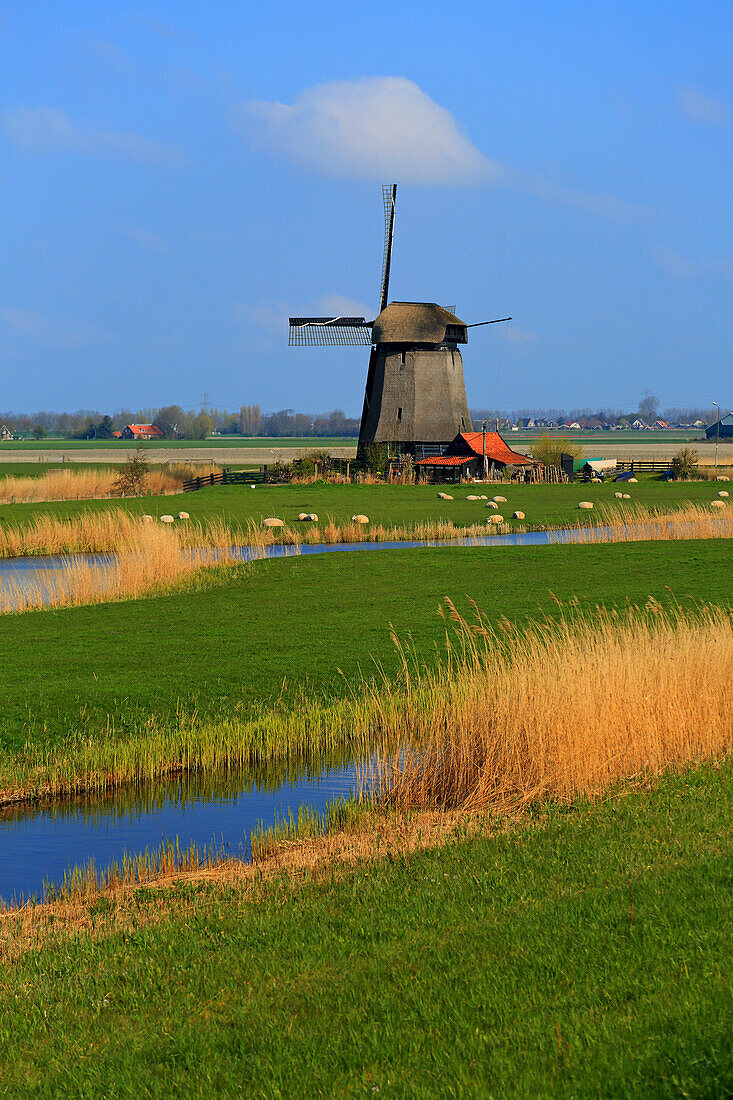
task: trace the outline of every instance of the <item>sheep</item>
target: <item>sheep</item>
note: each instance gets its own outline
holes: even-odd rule
[[[627,483],[630,484],[636,484],[638,483],[638,479],[634,478],[629,478]]]
[[[167,524],[171,524],[174,523],[174,517],[168,514],[160,515],[160,522]]]
[[[181,520],[188,520],[190,517],[189,513],[185,511],[180,511],[178,514],[178,519]]]
[[[437,493],[438,498],[444,500],[451,500],[453,499],[452,495],[446,493],[441,491]]]
[[[352,517],[352,522],[358,524],[362,525],[369,524],[369,518],[365,515],[361,514],[357,514]]]
[[[718,497],[723,498],[728,498],[729,496],[729,492],[725,490],[722,490],[717,493]]]
[[[617,491],[617,492],[614,493],[614,497],[617,499],[622,499],[623,495],[622,493]]]
[[[285,526],[283,520],[279,518],[275,517],[269,517],[264,519],[263,518],[261,525],[266,528],[281,528]]]
[[[506,498],[503,496],[497,495],[492,498],[493,502],[500,503],[506,503]]]
[[[492,500],[493,501],[488,501],[485,506],[486,508],[493,509],[498,509],[498,504]]]
[[[631,495],[627,493],[623,494],[622,495],[622,499],[626,500],[630,500],[631,499]]]
[[[490,515],[487,520],[487,524],[500,524],[504,523],[504,517],[498,514]]]
[[[466,500],[469,501],[476,501],[481,499],[481,497],[477,495],[467,495]]]
[[[518,520],[523,520],[526,518],[524,512],[518,510],[512,513],[512,518]]]
[[[141,518],[142,518],[142,522],[149,523],[153,521],[153,516],[149,514],[143,514]]]
[[[725,507],[725,502],[721,500],[715,500],[711,502],[711,507],[716,508],[721,508]]]
[[[586,501],[580,501],[578,504],[578,508],[588,510],[593,509],[594,506],[592,502]]]

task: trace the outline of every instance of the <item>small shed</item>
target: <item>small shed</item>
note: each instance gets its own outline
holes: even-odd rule
[[[458,482],[464,479],[479,479],[505,472],[507,468],[532,467],[532,459],[511,449],[498,432],[464,432],[457,435],[440,456],[424,458],[415,462],[415,468],[431,482]]]

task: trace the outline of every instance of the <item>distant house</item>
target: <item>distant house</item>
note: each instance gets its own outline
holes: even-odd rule
[[[118,430],[112,433],[113,438],[119,439],[122,438],[122,432]]]
[[[0,426],[0,440],[4,441],[8,441],[13,439],[13,432],[5,425]]]
[[[648,426],[643,419],[637,418],[631,423],[631,428],[635,430],[646,430]]]
[[[669,423],[660,419],[656,420],[653,426],[656,429],[669,429],[670,427]]]
[[[733,412],[729,412],[721,417],[719,421],[715,421],[706,428],[706,438],[713,440],[718,438],[723,439],[733,439]]]
[[[433,482],[458,482],[465,478],[483,478],[485,466],[488,473],[502,472],[508,467],[533,466],[533,460],[527,456],[513,451],[498,432],[467,432],[458,434],[439,457],[424,458],[415,462],[415,467],[426,475],[427,479]]]
[[[521,417],[517,419],[516,424],[517,428],[522,429],[532,429],[536,427],[536,420],[532,417]]]
[[[692,423],[692,427],[700,429],[702,428],[706,428],[706,426],[703,421],[702,421],[698,419]]]
[[[160,439],[164,438],[163,433],[154,425],[128,425],[120,432],[120,438],[128,440],[135,440],[139,441],[146,440]]]

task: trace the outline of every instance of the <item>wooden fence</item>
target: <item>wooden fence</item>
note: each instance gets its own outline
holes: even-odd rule
[[[255,471],[235,471],[226,469],[203,476],[198,476],[183,482],[183,492],[195,491],[205,487],[220,484],[263,484],[265,480],[265,467]]]

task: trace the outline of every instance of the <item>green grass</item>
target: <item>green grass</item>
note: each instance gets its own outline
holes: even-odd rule
[[[556,610],[551,591],[563,602],[575,597],[582,607],[623,606],[627,600],[644,603],[650,595],[665,603],[671,589],[677,598],[726,604],[732,597],[731,546],[724,540],[507,548],[376,550],[270,560],[212,578],[201,589],[123,603],[36,612],[4,617],[0,633],[3,703],[0,719],[0,750],[20,751],[28,738],[38,747],[58,747],[73,733],[99,738],[111,718],[118,738],[143,727],[151,713],[168,722],[179,709],[202,718],[252,714],[269,705],[287,709],[303,698],[315,701],[339,698],[362,673],[371,674],[377,657],[390,675],[398,667],[388,635],[391,622],[402,637],[412,632],[419,654],[428,659],[444,634],[437,606],[448,595],[466,608],[465,596],[474,597],[495,622],[501,615],[518,621]]]
[[[588,516],[577,509],[579,500],[593,500],[596,510],[590,518],[596,522],[600,506],[618,507],[613,493],[620,489],[631,494],[632,503],[672,510],[685,502],[704,503],[714,500],[719,486],[711,482],[661,482],[658,478],[642,477],[636,485],[601,484],[460,486],[336,485],[321,483],[310,485],[257,485],[254,490],[247,485],[214,486],[185,494],[185,508],[196,521],[222,520],[240,528],[269,516],[278,516],[292,526],[300,511],[315,512],[322,523],[332,518],[338,523],[349,522],[353,514],[365,513],[373,523],[395,526],[447,519],[457,525],[484,524],[489,514],[484,501],[468,502],[466,496],[485,491],[489,497],[499,493],[508,499],[501,507],[499,512],[509,521],[514,510],[525,511],[526,521],[516,521],[523,526],[572,526]],[[170,497],[149,497],[120,501],[78,501],[0,506],[0,523],[24,524],[44,513],[62,518],[88,511],[106,511],[122,507],[134,514],[149,512],[156,515],[170,511]],[[437,499],[438,488],[444,488],[455,497],[451,502]]]
[[[535,827],[459,841],[409,858],[395,857],[320,881],[293,882],[282,876],[249,889],[217,883],[176,889],[172,913],[150,924],[162,892],[137,890],[126,932],[105,925],[114,906],[103,899],[89,907],[97,929],[32,950],[5,965],[0,977],[4,1013],[0,1030],[0,1083],[15,1097],[320,1096],[603,1097],[713,1098],[733,1094],[733,923],[731,919],[733,778],[730,763],[664,778],[654,790],[538,812]]]
[[[250,437],[227,436],[198,440],[148,440],[143,442],[144,450],[169,449],[196,449],[207,450],[221,448],[242,448],[269,449],[298,448],[316,449],[336,447],[356,447],[356,437]],[[0,444],[0,460],[3,450],[35,451],[117,449],[124,451],[137,448],[140,444],[133,440],[122,440],[114,439],[84,440],[54,439],[43,440],[7,441]]]

